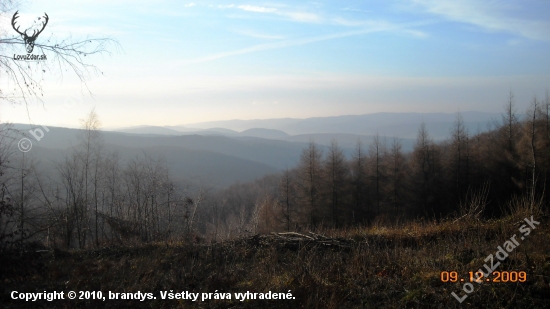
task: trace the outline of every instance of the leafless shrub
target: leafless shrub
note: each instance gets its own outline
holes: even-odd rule
[[[460,203],[459,210],[460,211],[459,216],[454,222],[464,219],[469,220],[479,220],[485,209],[488,203],[489,184],[487,182],[477,191],[469,190],[464,201]]]

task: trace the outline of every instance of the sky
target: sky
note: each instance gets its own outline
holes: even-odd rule
[[[37,40],[58,39],[112,38],[120,44],[108,46],[109,53],[89,57],[86,61],[97,66],[102,74],[89,73],[85,89],[69,68],[48,71],[43,76],[44,97],[41,103],[30,102],[27,106],[0,101],[0,121],[74,127],[93,107],[105,128],[145,125],[183,125],[206,121],[237,119],[302,118],[387,112],[446,112],[469,111],[502,112],[510,91],[514,92],[518,112],[526,110],[534,96],[544,100],[550,82],[550,0],[518,0],[503,1],[487,0],[309,1],[173,1],[123,0],[65,1],[50,0],[46,1],[24,1],[18,7],[21,25],[29,25],[45,12],[49,17],[48,25]],[[9,24],[14,11],[9,11],[0,18],[0,36],[17,36]],[[2,89],[9,89],[10,81],[0,75]]]

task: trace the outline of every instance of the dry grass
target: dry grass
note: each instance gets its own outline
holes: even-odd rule
[[[504,270],[527,271],[528,281],[524,283],[489,283],[478,286],[461,305],[451,294],[463,295],[461,283],[441,283],[440,271],[456,271],[465,278],[469,271],[476,271],[485,264],[484,259],[514,234],[519,236],[518,223],[527,213],[518,213],[499,220],[451,220],[438,223],[425,223],[419,222],[390,226],[377,225],[367,228],[315,231],[331,237],[352,240],[354,244],[351,248],[338,249],[305,242],[298,248],[289,248],[280,243],[259,243],[256,236],[207,245],[179,243],[166,243],[70,252],[57,251],[30,257],[26,261],[23,256],[9,267],[23,267],[8,275],[2,275],[3,307],[16,308],[26,305],[35,308],[40,304],[9,300],[9,293],[13,290],[28,292],[61,290],[117,292],[154,292],[157,299],[142,302],[121,300],[91,301],[79,300],[42,303],[46,307],[70,308],[123,307],[166,308],[455,308],[467,306],[481,308],[548,308],[550,303],[550,255],[548,217],[539,212],[533,217],[541,223],[510,255],[497,269]],[[188,300],[161,300],[158,291],[177,291],[238,293],[243,292],[286,292],[290,289],[296,300],[250,300],[242,302],[234,300],[217,300],[193,302]]]

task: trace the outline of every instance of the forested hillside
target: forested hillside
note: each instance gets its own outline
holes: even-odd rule
[[[2,128],[2,198],[8,211],[4,216],[4,234],[12,236],[12,240],[34,240],[53,246],[67,248],[97,247],[111,243],[123,244],[129,241],[147,242],[192,236],[200,239],[217,240],[237,237],[249,233],[302,230],[321,226],[337,228],[368,225],[374,222],[393,222],[414,219],[439,220],[448,216],[471,215],[488,218],[502,216],[511,200],[525,195],[546,205],[550,156],[550,101],[534,98],[524,118],[520,119],[514,105],[512,93],[496,129],[474,135],[465,128],[461,114],[457,113],[451,137],[443,142],[435,142],[424,125],[419,127],[413,152],[403,152],[400,139],[388,140],[375,136],[369,146],[358,141],[351,157],[346,157],[335,139],[329,147],[321,147],[312,140],[296,159],[298,165],[252,182],[236,184],[220,191],[207,184],[191,189],[179,181],[167,161],[187,160],[175,150],[163,156],[163,151],[144,152],[131,158],[122,158],[105,147],[95,113],[90,113],[77,142],[60,159],[51,163],[50,173],[42,173],[31,157],[18,150],[12,129],[5,123]],[[235,160],[215,168],[218,173],[249,173],[249,166]],[[230,146],[234,152],[245,151],[248,144]],[[146,146],[161,142],[165,137],[158,137],[160,141],[150,140]],[[273,155],[274,145],[267,143],[271,148],[263,149]],[[205,142],[198,136],[192,137],[199,142]]]
[[[92,111],[87,117],[76,143],[45,173],[25,150],[17,131],[8,124],[2,124],[0,138],[0,177],[2,185],[0,205],[0,279],[7,284],[1,292],[38,290],[139,291],[147,291],[152,298],[145,302],[109,299],[109,305],[163,308],[193,306],[252,308],[257,307],[389,308],[413,306],[458,308],[462,304],[483,304],[487,308],[499,308],[509,301],[518,307],[538,307],[548,302],[548,250],[544,242],[548,234],[548,179],[550,159],[550,99],[533,101],[526,117],[519,118],[511,97],[495,130],[473,135],[465,128],[461,114],[457,114],[451,138],[443,142],[435,142],[424,125],[419,126],[413,152],[403,152],[400,139],[387,140],[376,135],[368,146],[359,140],[351,157],[346,157],[336,139],[326,148],[312,141],[303,149],[295,167],[219,190],[206,185],[191,189],[174,178],[166,159],[176,159],[180,152],[174,151],[173,157],[163,157],[161,152],[144,152],[132,158],[123,158],[106,147],[99,131],[97,115]],[[523,221],[529,223],[535,231],[518,250],[497,268],[506,274],[520,271],[527,283],[494,283],[475,292],[443,276],[444,272],[463,275],[480,267],[495,250],[495,245],[514,234]],[[286,292],[295,297],[286,301],[209,299],[200,302],[163,300],[162,294],[175,287],[192,292],[216,291],[227,297],[247,290],[256,293]],[[101,300],[66,300],[46,305],[62,308],[69,306],[94,307],[104,304]],[[228,160],[228,168],[240,173],[250,168]],[[524,298],[503,299],[501,295],[515,295],[519,287]],[[12,299],[1,299],[7,304],[14,304]]]
[[[203,208],[203,218],[217,218],[212,222],[205,222],[202,234],[211,235],[214,229],[218,235],[221,224],[226,231],[249,230],[253,232],[267,232],[275,230],[291,231],[312,226],[340,227],[369,224],[374,221],[393,222],[417,218],[428,220],[438,220],[449,216],[474,215],[480,218],[493,218],[503,215],[511,202],[524,195],[547,204],[548,181],[550,158],[550,124],[548,99],[542,101],[534,98],[526,119],[520,120],[511,95],[498,126],[493,130],[479,134],[472,134],[465,129],[461,115],[457,114],[451,138],[443,142],[434,142],[424,125],[420,126],[412,153],[403,153],[399,138],[387,142],[375,137],[370,145],[358,143],[351,159],[346,159],[336,139],[327,150],[323,151],[313,142],[302,152],[298,166],[288,170],[276,177],[270,177],[251,183],[234,186],[213,196],[210,202],[212,206]],[[227,232],[232,236],[237,232]]]
[[[44,1],[0,0],[0,308],[202,308],[215,309],[262,308],[431,308],[550,309],[550,14],[550,0],[502,0],[296,1]]]

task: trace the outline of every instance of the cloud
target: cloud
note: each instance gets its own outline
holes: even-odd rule
[[[240,5],[236,7],[238,8],[247,11],[253,12],[266,13],[270,13],[275,12],[278,10],[275,8],[270,8],[257,6],[247,5]]]
[[[366,10],[360,9],[350,7],[346,7],[339,10],[345,11],[362,12],[367,13],[371,13],[374,11],[370,10]]]
[[[196,6],[196,4],[192,2],[183,6],[187,7],[191,7]]]
[[[354,27],[363,26],[364,24],[364,22],[362,21],[358,21],[345,19],[340,17],[337,17],[333,19],[333,23],[337,25],[340,25],[350,27]]]
[[[405,32],[403,33],[409,34],[415,37],[420,38],[427,38],[429,35],[426,33],[422,31],[416,30],[407,29],[402,31]]]
[[[340,17],[336,17],[332,19],[332,23],[338,25],[346,26],[351,27],[364,27],[383,26],[389,26],[390,24],[391,23],[381,20],[353,20],[347,19]]]
[[[321,18],[316,14],[303,12],[284,12],[279,15],[281,15],[291,19],[292,20],[300,22],[306,22],[311,23],[320,22]]]
[[[276,40],[280,40],[285,38],[284,36],[276,35],[272,35],[256,32],[258,31],[250,30],[237,30],[239,31],[234,31],[238,34],[250,37],[262,39]]]
[[[362,35],[370,33],[385,31],[403,31],[412,26],[413,26],[425,23],[426,22],[418,22],[410,24],[393,24],[384,22],[370,24],[370,27],[365,27],[360,29],[349,31],[311,37],[308,38],[285,40],[277,42],[257,45],[237,50],[224,52],[199,58],[180,61],[179,64],[183,65],[207,62],[228,57],[267,50],[287,48],[288,47],[304,45],[317,42],[353,36]]]
[[[410,29],[406,29],[409,27],[420,26],[428,24],[433,23],[433,21],[422,21],[414,23],[409,24],[408,27],[401,27],[384,20],[353,20],[345,19],[340,17],[332,18],[332,24],[339,25],[349,27],[357,27],[355,28],[363,27],[363,28],[367,27],[373,29],[381,29],[392,30],[414,36],[414,37],[419,38],[425,38],[429,36],[428,34],[422,31]]]
[[[328,40],[367,33],[377,31],[372,29],[367,29],[365,30],[351,31],[347,32],[328,35],[314,37],[302,39],[291,40],[287,40],[280,42],[263,44],[257,45],[242,49],[215,54],[200,58],[193,59],[181,61],[180,64],[184,64],[201,63],[228,57],[233,56],[268,50],[285,48],[287,47],[303,45],[316,42]]]
[[[413,3],[422,7],[427,11],[434,14],[442,16],[447,19],[451,20],[475,25],[489,31],[502,31],[516,34],[530,39],[539,40],[550,40],[550,22],[545,20],[536,20],[532,18],[522,18],[513,16],[523,2],[506,2],[491,0],[482,1],[474,0],[465,0],[461,1],[449,0],[412,0]]]
[[[258,13],[266,13],[276,15],[287,18],[291,20],[299,22],[312,23],[321,22],[322,18],[316,14],[308,12],[288,11],[281,10],[277,8],[249,5],[240,5],[236,6],[230,5],[232,6],[218,6],[218,8],[236,8],[244,11]]]

